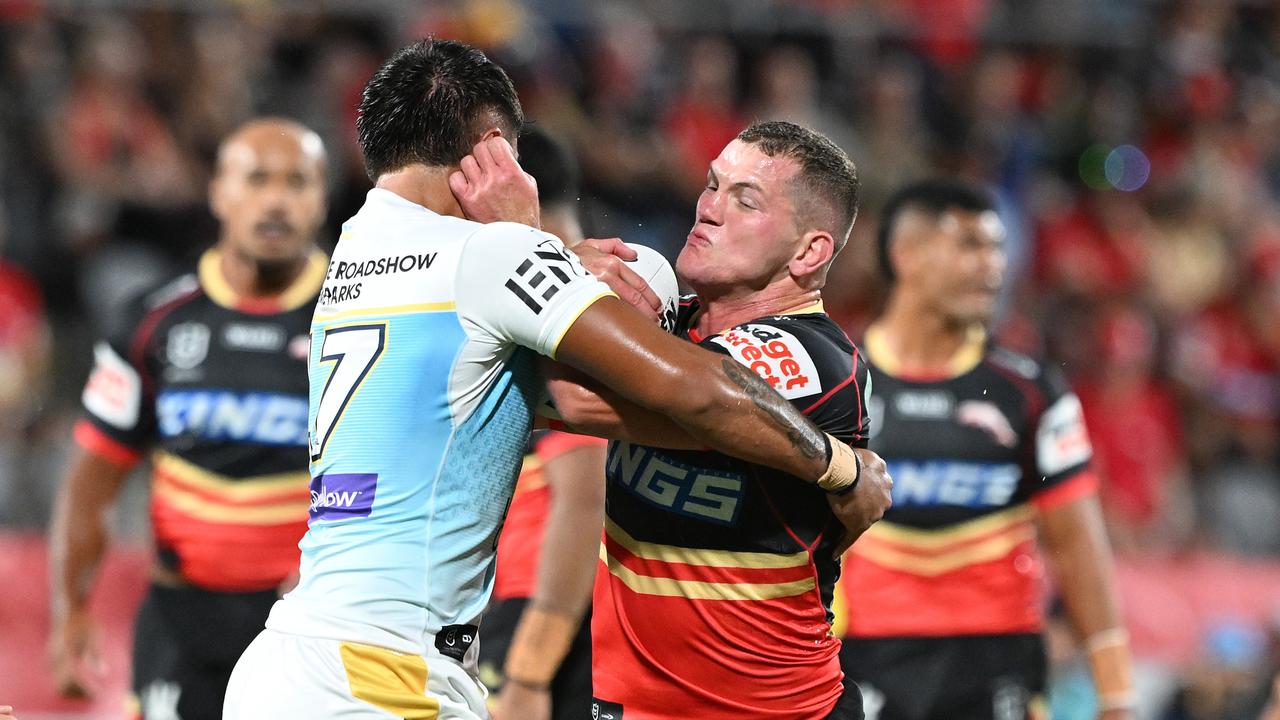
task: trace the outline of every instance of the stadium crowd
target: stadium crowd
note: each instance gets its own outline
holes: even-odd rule
[[[204,195],[219,140],[247,119],[264,113],[294,117],[320,132],[330,150],[329,244],[369,190],[353,127],[360,89],[388,51],[417,36],[454,37],[483,47],[512,72],[530,119],[570,142],[582,165],[581,211],[588,237],[620,236],[675,256],[710,160],[751,119],[788,119],[824,131],[855,159],[864,188],[860,217],[827,285],[826,309],[856,340],[879,308],[884,289],[873,258],[877,214],[890,189],[927,174],[946,171],[993,187],[1009,232],[1010,271],[997,333],[1006,344],[1059,362],[1081,396],[1094,445],[1106,520],[1121,565],[1127,617],[1148,618],[1151,628],[1132,628],[1142,688],[1165,699],[1160,718],[1255,718],[1280,663],[1280,312],[1280,10],[1262,2],[1088,0],[1069,12],[1054,3],[987,0],[802,0],[678,9],[671,4],[553,0],[333,4],[324,15],[285,3],[129,3],[90,14],[73,3],[0,0],[0,519],[0,531],[44,527],[94,337],[133,292],[192,263],[216,232]],[[1065,633],[1055,645],[1061,698],[1084,681]],[[127,535],[146,527],[137,501],[117,521]],[[1225,603],[1223,585],[1244,574],[1254,583]],[[1191,628],[1190,646],[1168,636]]]

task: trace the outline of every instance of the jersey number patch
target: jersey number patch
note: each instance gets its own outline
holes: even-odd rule
[[[338,424],[351,400],[383,352],[386,340],[386,323],[378,324],[354,325],[324,330],[319,363],[333,363],[324,387],[312,425],[308,433],[310,456],[312,463],[320,459],[330,436]]]

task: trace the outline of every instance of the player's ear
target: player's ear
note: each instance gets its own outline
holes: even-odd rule
[[[217,220],[223,221],[227,215],[226,210],[226,204],[227,200],[225,191],[223,184],[220,180],[221,176],[219,172],[215,171],[215,174],[209,182],[208,189],[208,195],[209,205],[212,213]]]
[[[789,265],[789,269],[792,275],[798,277],[808,277],[825,268],[835,254],[835,241],[830,232],[826,230],[815,229],[805,233],[798,246],[796,253]]]

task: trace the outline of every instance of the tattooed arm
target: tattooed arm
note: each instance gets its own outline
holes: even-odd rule
[[[616,298],[603,298],[592,305],[570,328],[557,349],[557,360],[589,375],[625,399],[668,417],[701,444],[745,460],[779,469],[810,482],[831,482],[830,469],[845,473],[838,482],[851,482],[857,471],[851,450],[842,443],[835,443],[753,373],[732,360],[666,334]]]

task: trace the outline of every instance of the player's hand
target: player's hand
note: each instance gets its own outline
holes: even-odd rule
[[[884,460],[874,452],[859,448],[854,450],[861,462],[861,469],[857,487],[853,492],[843,496],[832,494],[827,495],[828,501],[834,513],[845,527],[845,532],[835,552],[835,557],[840,558],[865,530],[880,519],[892,504],[891,492],[893,481]]]
[[[14,715],[12,706],[6,706],[0,705],[0,720],[17,720],[16,716]]]
[[[657,319],[662,310],[662,301],[643,279],[630,268],[625,261],[635,260],[638,256],[635,250],[629,247],[619,238],[587,239],[575,245],[572,249],[587,270],[609,286],[620,298],[652,319]]]
[[[538,689],[525,685],[512,682],[505,682],[499,694],[498,702],[492,713],[492,720],[551,720],[551,697],[549,688]]]
[[[450,174],[448,181],[450,188],[467,218],[482,223],[505,221],[516,222],[540,228],[540,209],[536,181],[519,166],[511,147],[505,138],[494,137],[476,144],[471,153],[461,160],[460,169]]]
[[[62,697],[74,699],[85,699],[93,697],[95,684],[101,681],[107,669],[97,647],[97,629],[87,609],[68,611],[66,618],[54,624],[49,645],[49,654],[56,691]]]

